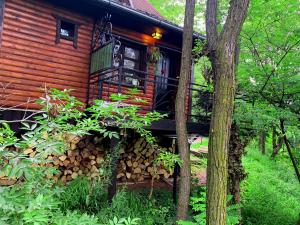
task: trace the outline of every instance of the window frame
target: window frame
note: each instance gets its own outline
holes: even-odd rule
[[[123,77],[122,82],[121,80],[122,85],[139,88],[140,89],[146,90],[147,69],[146,58],[146,54],[147,46],[127,40],[121,39],[121,43],[120,53],[122,54],[122,58],[120,62],[119,67],[123,67],[123,73],[127,72],[125,71],[127,70],[133,73],[133,74],[137,74],[140,72],[141,74],[145,74],[144,80],[142,80],[142,85],[140,85],[136,86],[130,83],[126,82],[125,77]],[[125,54],[125,47],[130,48],[139,51],[139,55],[138,59],[135,59],[130,57],[126,57]],[[136,68],[132,69],[124,66],[124,60],[128,60],[135,63],[135,66],[138,65],[138,68]]]
[[[81,24],[77,22],[61,16],[57,15],[53,15],[56,20],[56,31],[55,44],[61,43],[60,42],[61,38],[62,39],[66,40],[71,41],[73,42],[73,46],[76,50],[78,47],[78,31]],[[65,22],[74,25],[74,33],[73,37],[68,36],[64,35],[61,34],[61,26],[62,22]]]

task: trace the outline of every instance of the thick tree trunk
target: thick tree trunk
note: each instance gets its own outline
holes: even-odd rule
[[[212,120],[210,127],[209,149],[208,154],[208,169],[207,192],[207,208],[208,210],[207,225],[221,225],[226,224],[226,209],[227,187],[228,148],[230,129],[232,121],[232,114],[234,102],[235,88],[235,84],[234,57],[233,55],[226,55],[222,48],[217,53],[216,58],[221,60],[215,60],[213,69],[215,74],[214,96]]]
[[[177,220],[183,220],[187,219],[188,213],[189,202],[190,192],[190,180],[191,176],[190,165],[190,156],[188,140],[186,124],[185,106],[186,104],[186,95],[188,91],[188,80],[190,75],[192,62],[191,57],[192,49],[194,16],[195,0],[186,0],[185,15],[184,27],[183,34],[183,41],[181,62],[181,66],[179,84],[176,99],[175,112],[176,126],[176,131],[178,139],[178,145],[180,157],[183,162],[180,172],[179,193],[178,205],[177,210]]]
[[[259,148],[263,155],[264,153],[265,155],[265,151],[266,149],[265,150],[266,140],[266,132],[264,131],[262,131],[259,136]]]
[[[228,192],[233,196],[233,200],[232,203],[235,204],[239,204],[240,202],[240,184],[242,180],[246,177],[246,174],[242,164],[242,157],[244,154],[244,149],[248,142],[246,140],[242,140],[239,134],[239,130],[237,126],[233,124],[231,131],[229,147],[228,170]]]
[[[235,89],[236,49],[238,37],[248,9],[249,0],[231,0],[227,18],[220,35],[217,31],[217,12],[218,0],[207,0],[206,26],[207,32],[209,55],[211,61],[214,78],[214,94],[212,118],[210,126],[210,137],[209,142],[208,165],[207,194],[207,205],[206,209],[207,215],[207,225],[226,225],[226,209],[228,166],[228,148],[230,131],[234,101]]]

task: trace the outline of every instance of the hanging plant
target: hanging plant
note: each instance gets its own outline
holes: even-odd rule
[[[161,55],[159,47],[151,46],[149,46],[147,50],[147,61],[148,63],[152,63],[156,64],[159,60],[160,59],[160,55]]]

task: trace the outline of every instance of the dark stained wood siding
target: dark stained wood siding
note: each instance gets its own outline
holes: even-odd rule
[[[46,86],[62,89],[73,89],[73,95],[79,98],[82,102],[86,101],[89,66],[90,49],[93,24],[93,19],[81,15],[70,11],[57,8],[49,4],[46,4],[41,1],[30,0],[26,1],[22,0],[7,0],[5,6],[4,23],[2,35],[2,42],[0,56],[0,82],[7,84],[5,104],[8,106],[20,105],[28,100],[28,98],[35,99],[42,95],[42,88]],[[81,25],[78,31],[78,49],[73,48],[73,42],[67,40],[63,40],[59,43],[55,45],[56,25],[56,21],[52,14],[56,14],[80,23]],[[31,103],[22,107],[37,108],[35,104]]]
[[[4,12],[5,0],[0,0],[0,50],[1,48],[1,39],[2,35],[3,23]]]

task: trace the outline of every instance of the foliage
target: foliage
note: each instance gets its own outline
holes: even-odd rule
[[[176,163],[181,167],[183,163],[183,162],[180,158],[178,154],[175,154],[170,152],[164,151],[160,151],[154,162],[154,163],[156,166],[163,165],[171,174],[173,171]]]
[[[99,219],[100,223],[105,224],[113,217],[122,218],[140,218],[140,224],[151,225],[172,225],[174,222],[175,208],[173,204],[171,195],[170,193],[161,191],[159,192],[154,191],[152,199],[148,199],[148,191],[128,191],[124,190],[117,193],[113,200],[112,206],[107,206],[100,209],[97,215]]]
[[[105,203],[107,199],[107,195],[105,193],[104,185],[103,181],[90,181],[85,177],[79,177],[69,183],[68,186],[64,187],[62,192],[59,197],[62,203],[61,208],[64,211],[70,211],[77,210],[91,214],[97,213],[97,209],[101,208]]]
[[[68,90],[60,91],[56,89],[46,90],[45,96],[37,102],[43,106],[42,111],[32,116],[29,121],[23,121],[24,134],[18,140],[5,121],[1,121],[0,134],[1,147],[0,152],[0,157],[2,165],[0,177],[6,176],[14,179],[17,183],[8,187],[0,187],[0,214],[5,216],[1,217],[0,222],[6,224],[98,224],[98,218],[77,212],[76,210],[81,210],[87,213],[99,208],[99,202],[103,202],[102,186],[97,183],[91,183],[83,179],[74,181],[67,189],[57,186],[51,179],[47,179],[57,172],[55,169],[45,166],[47,156],[51,154],[59,155],[70,149],[70,141],[84,135],[89,135],[93,130],[102,133],[104,137],[119,137],[118,133],[111,131],[108,127],[114,125],[122,129],[134,129],[150,142],[154,144],[154,139],[149,131],[144,128],[150,125],[152,121],[157,120],[163,117],[158,113],[154,112],[144,115],[138,113],[139,108],[123,102],[132,98],[136,90],[129,91],[127,95],[112,95],[111,100],[116,101],[111,103],[99,101],[85,111],[81,108],[83,104],[69,94]],[[138,220],[123,215],[120,223],[135,225]],[[29,149],[35,149],[36,153],[32,158],[22,152]],[[15,151],[7,148],[11,146],[15,146]],[[132,101],[140,102],[139,98]]]
[[[150,143],[154,143],[155,141],[154,137],[151,135],[151,131],[147,130],[146,131],[146,127],[151,125],[152,122],[160,119],[164,116],[159,113],[154,111],[143,114],[139,114],[140,107],[126,103],[130,101],[133,102],[140,102],[140,99],[136,98],[135,96],[138,91],[137,89],[129,90],[127,94],[111,94],[110,99],[114,102],[109,102],[102,100],[95,100],[93,105],[87,109],[87,112],[91,113],[90,117],[92,121],[93,120],[100,121],[100,124],[105,127],[110,126],[114,126],[124,130],[129,129],[133,129],[143,137]],[[116,133],[112,133],[108,135],[118,137]],[[101,132],[105,132],[105,129],[99,131]]]
[[[272,126],[278,126],[279,119],[283,119],[288,126],[298,124],[300,105],[299,106],[300,90],[299,62],[298,51],[300,43],[299,34],[299,25],[298,14],[299,4],[292,0],[271,0],[269,1],[252,1],[250,6],[249,15],[245,22],[241,36],[241,46],[239,68],[238,72],[239,90],[240,97],[246,101],[237,101],[236,118],[244,117],[243,122],[247,122],[247,127],[256,129],[259,133],[262,130],[267,131]]]
[[[206,188],[204,187],[199,187],[194,194],[195,195],[190,198],[190,204],[192,208],[193,214],[193,222],[191,221],[178,221],[178,225],[205,225],[206,223]],[[241,206],[235,204],[233,205],[228,205],[227,208],[227,225],[234,225],[239,224],[240,219],[241,219],[237,212],[237,211],[240,207]],[[232,196],[229,195],[227,198],[227,202],[229,202],[232,200]]]
[[[157,63],[159,60],[161,56],[161,55],[159,47],[151,46],[152,47],[148,47],[147,52],[147,62],[150,63]]]
[[[256,147],[256,143],[254,142],[246,149],[248,154],[244,157],[243,162],[248,175],[242,186],[242,216],[246,225],[258,224],[263,225],[295,225],[300,211],[300,187],[288,160],[279,156],[276,161],[270,160],[269,156],[262,155]],[[267,153],[271,154],[271,142],[269,140],[267,146]]]
[[[126,220],[126,218],[117,219],[119,218],[115,217],[114,216],[113,220],[109,220],[109,225],[138,225],[138,221],[140,220],[139,218],[135,218],[131,219],[129,216]]]

